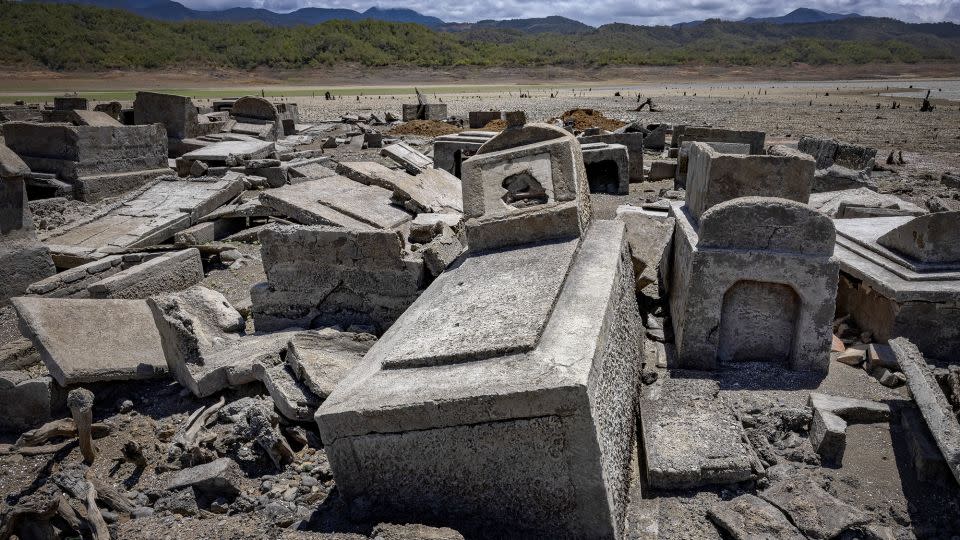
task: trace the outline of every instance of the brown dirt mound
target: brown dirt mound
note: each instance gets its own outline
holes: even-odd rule
[[[485,131],[503,131],[507,126],[506,121],[502,119],[496,119],[490,121],[481,129]]]
[[[432,120],[414,120],[396,126],[389,131],[389,134],[396,135],[414,135],[428,137],[433,137],[455,133],[462,131],[462,129],[444,122]]]
[[[595,127],[610,131],[613,131],[627,124],[624,122],[606,117],[601,112],[591,109],[575,109],[564,112],[560,118],[565,122],[573,120],[575,130],[583,130]]]

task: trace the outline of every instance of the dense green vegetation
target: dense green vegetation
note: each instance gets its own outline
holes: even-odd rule
[[[317,67],[351,62],[367,66],[533,66],[556,65],[574,66],[707,64],[736,65],[786,65],[797,62],[816,64],[848,64],[882,62],[960,61],[960,24],[909,24],[889,19],[868,18],[810,24],[776,25],[709,21],[693,27],[647,27],[615,23],[572,35],[550,33],[530,34],[516,30],[481,27],[460,33],[437,32],[420,25],[370,21],[330,21],[315,26],[275,27],[257,23],[228,24],[207,22],[168,23],[141,18],[125,12],[76,5],[12,3],[0,0],[0,65],[47,68],[59,70],[154,69],[192,65],[248,69],[260,66],[279,68]]]

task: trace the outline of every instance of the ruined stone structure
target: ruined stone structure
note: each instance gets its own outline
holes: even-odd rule
[[[6,146],[0,144],[0,304],[4,304],[12,297],[22,294],[30,284],[54,274],[56,270],[47,247],[37,241],[31,214],[26,204],[27,200],[23,178],[30,171],[26,164]]]
[[[618,538],[623,530],[629,462],[635,422],[633,411],[641,350],[636,329],[639,324],[630,259],[622,222],[591,222],[587,186],[578,144],[569,134],[553,126],[533,125],[504,131],[464,164],[464,199],[471,256],[437,278],[348,375],[318,410],[316,419],[339,487],[349,502],[373,510],[380,517],[409,521],[421,517],[501,537],[541,536]]]
[[[691,170],[686,203],[673,203],[670,214],[677,219],[669,281],[672,318],[680,366],[698,369],[715,369],[720,361],[783,361],[796,370],[827,371],[838,267],[832,256],[835,232],[830,219],[805,206],[813,170],[812,158],[775,147],[771,156],[735,156],[719,154],[700,142],[691,147]]]
[[[763,154],[765,143],[765,133],[760,131],[734,130],[718,128],[689,126],[676,126],[672,140],[672,146],[681,147],[684,142],[707,142],[730,143],[741,143],[748,144],[750,148],[749,153],[753,155]]]
[[[595,135],[585,135],[578,138],[582,145],[588,145],[594,143],[604,143],[614,145],[621,145],[627,148],[629,165],[628,176],[630,182],[640,182],[643,178],[643,162],[644,134],[639,132],[625,132],[623,133],[615,133]]]
[[[162,124],[166,129],[171,157],[176,157],[197,147],[199,143],[184,142],[184,140],[197,138],[222,131],[227,124],[225,119],[215,117],[213,122],[207,115],[199,114],[198,108],[189,97],[151,92],[137,92],[134,104],[134,120],[137,125]]]
[[[836,253],[840,263],[841,275],[838,296],[838,312],[851,315],[861,328],[871,332],[878,341],[885,341],[900,336],[908,338],[928,357],[949,360],[960,354],[960,212],[944,212],[915,217],[909,216],[835,220],[837,239]]]
[[[442,169],[459,178],[462,178],[462,162],[475,154],[483,144],[495,136],[496,132],[480,131],[467,131],[455,134],[441,136],[434,139],[433,146],[433,160],[435,168]]]
[[[591,192],[595,192],[619,194],[628,194],[630,178],[630,159],[627,147],[622,145],[599,142],[583,144],[581,148]]]
[[[77,126],[66,124],[43,124],[12,122],[3,125],[3,134],[7,145],[25,161],[33,172],[50,173],[73,186],[75,198],[91,202],[118,195],[170,172],[167,161],[167,137],[163,126],[158,124],[139,126]]]

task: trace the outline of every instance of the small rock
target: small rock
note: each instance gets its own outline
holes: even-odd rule
[[[229,249],[231,250],[221,251],[219,255],[221,262],[228,264],[232,263],[242,258],[243,256],[239,251],[234,249]]]
[[[196,177],[201,177],[205,176],[208,169],[209,168],[207,164],[201,161],[193,161],[190,167],[190,172],[191,176]]]
[[[852,366],[858,366],[863,363],[866,357],[866,351],[855,346],[846,349],[844,352],[840,353],[836,356],[836,361]]]
[[[135,508],[131,514],[133,519],[137,519],[149,517],[153,516],[155,512],[153,508],[142,506],[141,507]]]
[[[233,497],[240,493],[240,481],[242,474],[237,463],[228,458],[221,458],[212,462],[182,470],[173,475],[167,484],[167,489],[173,490],[191,486],[202,493],[212,496],[222,496]]]
[[[129,412],[133,409],[134,405],[132,401],[128,399],[122,401],[119,407],[119,413],[125,413]]]
[[[844,345],[843,341],[835,335],[832,335],[832,339],[831,352],[843,353],[846,349],[845,345]]]

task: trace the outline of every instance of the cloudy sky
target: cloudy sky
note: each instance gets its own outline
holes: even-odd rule
[[[472,0],[185,0],[178,0],[183,4],[195,9],[218,9],[237,6],[266,8],[278,12],[287,12],[303,7],[347,8],[362,11],[374,5],[381,7],[405,7],[449,21],[472,22],[483,19],[504,19],[561,15],[595,25],[611,22],[621,22],[646,25],[665,24],[710,18],[736,20],[750,16],[759,17],[782,15],[801,5],[781,0],[743,0],[736,2],[717,0]],[[801,6],[837,13],[855,13],[874,16],[886,16],[912,22],[960,21],[960,0],[811,0]]]

